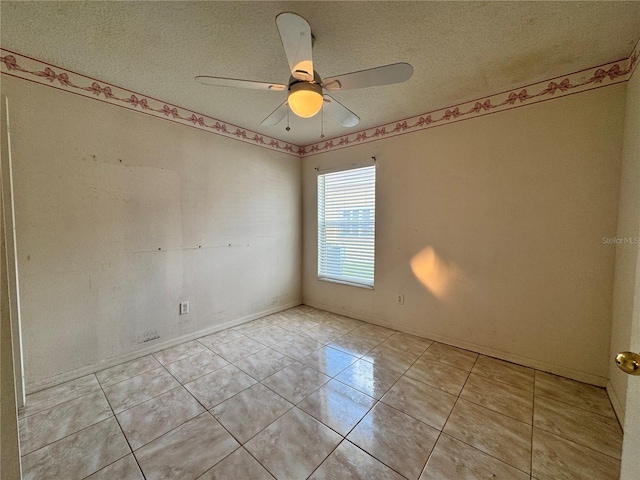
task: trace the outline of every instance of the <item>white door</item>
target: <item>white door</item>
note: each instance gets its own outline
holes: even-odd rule
[[[627,378],[627,391],[622,459],[621,480],[638,480],[640,477],[640,376],[633,376],[629,375]],[[640,353],[640,257],[637,263],[633,313],[630,345],[633,352]],[[640,256],[640,247],[637,254]]]
[[[14,206],[12,160],[11,156],[10,133],[8,98],[3,95],[0,99],[1,149],[0,156],[2,183],[0,187],[2,194],[1,201],[4,213],[6,251],[7,249],[8,285],[9,289],[10,317],[14,358],[14,375],[16,386],[16,397],[18,409],[24,405],[25,397],[20,308],[20,298],[18,276],[18,265],[16,243]]]

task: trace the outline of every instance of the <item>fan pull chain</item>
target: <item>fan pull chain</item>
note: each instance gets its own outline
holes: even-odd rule
[[[290,109],[288,105],[287,106],[287,124],[286,131],[290,131],[291,130],[289,124],[289,115]]]
[[[321,133],[320,137],[321,139],[325,137],[324,132],[324,105],[321,110]]]

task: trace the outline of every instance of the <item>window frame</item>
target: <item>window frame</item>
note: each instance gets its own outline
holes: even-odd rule
[[[327,169],[316,168],[317,175],[316,182],[317,197],[316,201],[317,211],[317,280],[369,289],[374,289],[375,279],[376,207],[376,190],[377,170],[375,160],[370,162],[355,164]],[[351,215],[355,212],[361,212],[363,220],[368,214],[370,226],[360,222],[353,226],[350,221],[344,220],[349,225],[334,226],[341,229],[341,233],[332,235],[334,239],[341,236],[347,230],[357,238],[363,232],[366,237],[366,229],[373,229],[370,239],[360,244],[351,243],[351,247],[370,246],[371,252],[366,261],[371,263],[371,275],[359,277],[341,274],[332,274],[326,271],[331,268],[326,262],[327,257],[326,250],[327,241],[326,232],[327,218],[323,216],[326,211],[326,196],[321,190],[321,182],[326,181],[326,175],[341,173],[364,168],[372,168],[373,174],[373,192],[367,191],[367,195],[373,194],[369,204],[364,206],[351,204],[346,206],[341,217],[347,212]],[[339,243],[335,246],[346,247]],[[323,245],[326,245],[323,253]],[[322,237],[324,233],[324,244]],[[350,258],[353,264],[353,257]]]

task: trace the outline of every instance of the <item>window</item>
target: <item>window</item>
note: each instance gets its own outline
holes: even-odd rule
[[[336,172],[318,174],[318,279],[340,282],[373,288],[374,280],[375,212],[375,165]]]

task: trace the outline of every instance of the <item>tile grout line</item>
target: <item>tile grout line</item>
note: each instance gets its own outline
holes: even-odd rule
[[[404,377],[406,373],[424,354],[435,342],[432,342],[414,362],[410,364],[407,368],[391,386],[381,395],[379,399],[374,397],[375,401],[371,407],[354,426],[344,437],[344,440],[348,441],[353,445],[354,445],[365,453],[378,461],[397,473],[404,478],[407,478],[388,465],[380,459],[360,447],[354,443],[348,440],[347,437],[351,432],[357,428],[357,427],[364,419],[377,405],[381,403],[388,407],[392,408],[397,411],[411,418],[432,428],[436,428],[426,423],[421,420],[414,417],[413,416],[401,411],[394,407],[383,402],[382,403],[382,399],[398,382],[398,381]],[[369,350],[369,352],[381,345],[379,343],[377,346]],[[440,434],[434,443],[434,449]],[[349,385],[345,384],[346,385],[357,390]],[[421,473],[424,468],[424,464],[421,471]],[[368,352],[363,355],[364,357]],[[428,461],[429,456],[426,460]],[[340,382],[337,378],[336,380]]]
[[[556,433],[547,431],[540,428],[534,427],[548,435],[550,435],[557,438],[578,446],[586,449],[597,454],[605,456],[619,462],[622,460],[612,456],[606,453],[599,451],[587,446],[561,436]]]
[[[138,468],[144,479],[146,479],[146,476],[143,471],[140,465],[132,447],[126,435],[125,434],[121,424],[117,417],[113,408],[106,395],[102,386],[96,376],[96,380],[97,380],[103,395],[112,412],[114,418],[119,428],[121,433],[127,444],[130,450],[130,453],[135,461]],[[121,459],[119,459],[106,466],[111,465]],[[103,470],[101,469],[93,473],[88,476],[92,475],[98,471]],[[120,457],[125,459],[126,456]]]
[[[239,446],[239,447],[230,452],[204,472],[197,478],[199,478],[205,474],[210,470],[214,468],[220,463],[238,450],[238,449],[243,448],[243,444],[239,440],[217,419],[215,417],[210,411],[205,409],[204,413],[197,416],[199,416],[208,413],[213,419],[215,421],[226,431],[228,435],[230,435]]]
[[[288,413],[295,408],[297,408],[298,407],[287,400],[288,403],[292,406],[286,410],[286,411],[279,415],[271,422],[264,427],[249,438],[244,442],[240,442],[240,440],[235,437],[229,430],[227,430],[233,437],[243,447],[250,441],[265,430],[270,426]],[[209,412],[215,419],[215,414],[214,416],[209,410]],[[216,417],[216,421],[217,421],[222,424]],[[265,388],[269,388],[267,387],[265,386]],[[284,400],[284,397],[280,397],[283,398]],[[307,412],[302,411],[305,413]]]
[[[70,402],[87,396],[95,393],[100,391],[100,388],[92,391],[64,401],[46,408],[18,418],[18,421],[24,420],[35,415],[42,413]],[[99,383],[96,378],[99,387],[100,387]],[[93,375],[95,374],[90,374]],[[51,387],[54,388],[56,387]]]
[[[271,350],[282,355],[288,359],[292,359],[292,362],[276,370],[265,377],[262,380],[255,377],[248,372],[244,370],[240,366],[235,363],[231,362],[230,363],[251,377],[258,382],[260,382],[274,374],[279,372],[290,365],[298,361],[292,357],[286,355],[270,347],[266,347],[266,349],[254,353],[242,358],[238,362],[244,360],[251,356],[255,355],[267,349]]]
[[[157,398],[179,387],[174,387],[167,390],[152,396],[140,402],[120,411],[116,414],[107,395],[105,394],[107,401],[114,412],[115,417],[116,416],[149,401]],[[177,382],[179,386],[183,385],[168,371],[162,366],[151,371],[159,370],[161,367],[166,372]],[[148,371],[144,373],[149,373]],[[137,377],[131,377],[136,378]],[[103,392],[104,394],[104,389]]]
[[[228,363],[230,364],[226,366],[203,375],[203,377],[212,373],[214,373],[225,368],[230,365],[242,371],[245,375],[249,376],[253,380],[255,380],[255,383],[239,391],[222,401],[214,405],[210,408],[208,408],[199,400],[195,396],[192,392],[186,389],[185,385],[180,385],[201,405],[202,405],[205,410],[210,413],[210,411],[219,405],[233,398],[259,383],[261,383],[261,381],[252,376],[247,372],[243,371],[242,369],[231,362]],[[201,376],[197,378],[202,378]],[[190,381],[186,383],[191,383]],[[255,352],[258,353],[260,352]],[[278,392],[273,392],[276,393]]]
[[[620,459],[598,449],[592,447],[590,443],[589,445],[577,441],[564,435],[547,429],[543,427],[536,427],[532,422],[532,427],[546,433],[574,444],[588,449],[596,453],[604,455],[615,460],[620,461]],[[560,403],[569,407],[576,408],[585,412],[613,421],[617,421],[617,419],[596,413],[590,410],[586,410],[575,405],[571,404],[543,395],[536,395],[534,389],[534,405],[537,397],[541,397],[547,399]],[[533,451],[533,429],[532,431],[532,453]],[[535,370],[536,372],[535,378],[537,379],[538,370]],[[535,417],[535,408],[533,417]]]
[[[157,399],[163,395],[167,394],[175,390],[181,389],[185,390],[189,395],[190,393],[184,386],[180,385],[180,386],[173,388],[154,397],[144,401],[128,409],[118,413],[119,414],[114,415],[120,424],[117,416],[123,413],[139,406]],[[168,433],[178,428],[193,419],[207,411],[207,410],[203,405],[204,411],[197,415],[186,420],[165,433]],[[164,433],[148,441],[142,445],[135,449],[132,448],[132,452],[136,451],[159,438],[164,435]],[[194,396],[194,400],[198,401],[197,400]],[[200,402],[198,402],[201,406]],[[124,435],[124,429],[123,432]]]
[[[537,378],[537,373],[543,374],[561,379],[563,381],[567,381],[579,384],[580,385],[595,389],[601,392],[606,400],[607,405],[610,409],[612,415],[605,415],[601,413],[581,407],[582,406],[568,403],[560,399],[553,398],[548,396],[543,393],[537,395],[568,405],[605,417],[618,420],[614,409],[605,387],[600,387],[559,375],[541,370],[535,369]]]
[[[539,427],[532,427],[547,434],[555,437],[570,443],[589,450],[593,452],[610,458],[620,462],[621,459],[613,456],[609,454],[593,448],[589,446],[582,443],[577,442],[574,440],[561,435],[555,432],[550,431]]]
[[[99,379],[98,382],[102,388],[109,388],[113,386],[124,382],[140,376],[144,374],[158,369],[163,366],[159,361],[157,366],[151,369],[143,371],[125,379],[103,386]],[[136,361],[142,358],[145,358],[146,356],[144,356],[132,361]],[[153,357],[156,362],[158,361],[154,358],[152,354],[148,355],[148,356]],[[126,364],[130,362],[125,362]],[[96,372],[99,373],[101,372]]]
[[[94,426],[107,420],[112,416],[115,417],[113,410],[106,397],[102,391],[108,406],[111,411],[112,411],[112,415],[108,416],[108,417],[93,423],[61,437],[29,452],[21,455],[21,458],[36,452],[51,445]],[[35,413],[28,416],[32,416],[60,406],[75,400],[97,393],[101,391],[100,389],[88,393],[80,396],[66,401]],[[28,418],[29,417],[25,417],[21,420]]]
[[[364,453],[396,473],[401,477],[407,479],[407,477],[399,472],[391,466],[386,463],[382,460],[378,458],[371,453],[365,450],[353,442],[344,437],[338,446],[345,442],[345,441],[357,448]],[[324,463],[325,459],[314,471],[310,476]],[[337,450],[337,446],[333,451]]]
[[[440,439],[444,433],[444,430],[454,409],[467,382],[470,376],[472,371],[480,356],[478,355],[475,360],[468,373],[463,384],[449,413],[446,419],[441,428],[437,438],[431,451],[426,461],[421,470],[421,475],[423,474],[432,455]]]
[[[344,382],[336,377],[345,371],[344,370],[348,369],[355,363],[359,360],[361,360],[371,364],[372,366],[376,363],[370,362],[363,358],[365,356],[376,348],[382,344],[380,343],[374,347],[369,350],[361,356],[354,362],[339,373],[334,377],[335,380],[366,395],[371,396],[367,393],[357,389],[357,388]],[[392,385],[381,395],[380,400],[375,397],[371,397],[376,399],[376,401],[381,401],[382,397],[390,390],[395,386],[395,385],[406,373],[424,354],[431,346],[434,342],[431,343],[425,350],[414,362],[409,365],[396,381],[394,381]],[[381,366],[384,370],[391,371],[389,368]],[[420,382],[426,385],[431,386],[423,382]],[[348,353],[347,351],[342,353]]]
[[[227,364],[220,367],[215,368],[189,380],[183,383],[174,375],[167,369],[165,368],[173,377],[180,385],[184,387],[187,384],[203,378],[203,377],[218,371],[228,366],[233,364],[214,352],[211,353],[213,353],[221,358],[225,361],[227,362]]]
[[[615,417],[610,416],[599,413],[592,410],[586,409],[577,405],[566,402],[543,394],[537,394],[536,395],[534,391],[534,395],[555,401],[564,405],[579,409],[585,412],[591,413],[608,419],[615,420],[619,423],[619,420]],[[598,388],[600,387],[595,387]]]
[[[139,450],[154,441],[179,428],[192,420],[205,413],[210,413],[208,409],[196,398],[191,393],[184,385],[167,370],[161,363],[161,367],[165,369],[166,372],[178,382],[179,386],[170,389],[133,406],[116,414],[107,398],[107,402],[114,413],[114,417],[116,420],[136,462],[140,470],[143,474],[144,478],[146,478],[135,454],[135,451]],[[155,400],[163,395],[179,388],[183,389],[188,394],[205,410],[194,417],[188,419],[166,432],[148,441],[144,444],[134,450],[131,445],[117,417],[120,414],[130,410],[150,401]]]
[[[233,454],[239,450],[242,450],[246,452],[271,476],[273,480],[277,480],[267,468],[255,457],[251,453],[248,449],[246,449],[242,443],[238,442],[241,446],[230,453],[214,465],[205,471],[202,475],[198,476],[195,480],[199,480],[210,471],[212,470],[223,461]],[[230,432],[226,431],[231,435]]]
[[[526,471],[509,463],[504,460],[499,458],[492,454],[486,452],[474,446],[463,440],[461,440],[445,432],[441,433],[481,453],[482,454],[492,458],[497,461],[514,469],[526,475],[531,476],[531,474],[526,472]]]
[[[458,397],[462,400],[469,403],[482,408],[489,411],[500,415],[509,419],[514,420],[528,426],[532,426],[532,425],[521,419],[512,416],[503,412],[495,410],[477,402],[463,397]]]
[[[96,378],[101,388],[109,388],[142,375],[158,369],[161,367],[165,368],[165,365],[156,358],[155,354],[160,352],[164,350],[160,350],[160,351],[148,354],[120,364],[114,366],[109,368],[114,368],[129,363],[137,361],[146,357],[152,357],[159,365],[154,368],[144,371],[138,373],[132,376],[105,386],[97,379],[97,374],[109,369],[105,369],[97,372],[93,374]],[[183,358],[179,359],[167,364],[168,365],[191,357],[199,353],[205,353],[203,352],[196,352]],[[174,348],[178,346],[183,345],[183,343],[169,348]],[[188,343],[192,341],[197,341],[197,339],[186,342],[184,342]],[[206,348],[208,348],[205,345],[199,344]]]
[[[461,399],[460,395],[464,389],[472,371],[469,371],[467,378],[461,389],[457,399],[438,437],[438,441],[442,435],[446,435],[455,440],[460,442],[477,451],[492,458],[501,463],[509,466],[519,471],[531,476],[530,472],[528,473],[513,465],[491,454],[479,449],[473,445],[470,444],[465,441],[444,432],[444,429],[449,420],[452,413],[459,400]],[[478,356],[474,362],[473,368],[477,362],[481,355],[479,353]],[[486,409],[486,407],[470,402],[481,407]],[[462,398],[463,401],[469,401],[463,398]],[[430,459],[433,452],[433,450],[429,457]],[[509,418],[514,418],[510,417],[506,416]],[[523,423],[527,422],[520,422]],[[435,450],[435,444],[434,447]],[[426,469],[426,463],[425,466]]]
[[[26,454],[21,456],[23,458],[61,441],[90,428],[101,423],[105,422],[110,419],[113,415],[108,416],[108,417],[97,422],[82,428],[61,438],[46,444]]]
[[[505,381],[503,381],[487,375],[483,375],[482,373],[475,372],[471,371],[473,372],[469,372],[484,378],[499,384],[519,389],[528,393],[532,393],[533,392],[521,387]],[[534,370],[535,372],[535,369],[531,369]]]
[[[310,474],[305,477],[308,480],[326,461],[337,449],[345,440],[346,442],[346,437],[342,437],[340,441],[338,443],[329,453],[310,473]]]
[[[188,343],[195,342],[204,347],[204,348],[208,348],[202,344],[195,339],[174,346],[167,349],[164,349],[153,353],[149,355],[153,356],[164,368],[164,366],[184,360],[200,353],[205,353],[203,352],[197,352],[191,353],[186,356],[165,364],[156,357],[156,355],[166,350],[173,349],[180,346],[184,345]]]
[[[177,429],[189,422],[203,415],[208,414],[233,438],[236,443],[238,443],[239,447],[233,450],[226,455],[204,472],[198,478],[199,478],[217,465],[240,448],[242,448],[242,444],[239,442],[237,440],[215,417],[212,413],[205,408],[205,411],[188,420],[184,422],[178,426],[166,432],[144,445],[138,448],[136,451],[139,450],[150,443],[159,439],[173,432]]]
[[[531,431],[531,456],[530,465],[533,470],[533,434],[534,428],[541,430],[578,445],[586,447],[595,452],[600,453],[609,457],[619,460],[618,458],[583,443],[578,442],[573,439],[558,433],[554,432],[543,427],[535,427],[534,422],[535,414],[535,402],[537,397],[543,397],[570,407],[577,408],[585,412],[607,419],[613,420],[612,418],[577,406],[545,395],[536,394],[535,387],[538,369],[532,369],[534,372],[534,388],[533,392],[526,392],[532,394]],[[464,400],[479,406],[526,424],[523,420],[489,408],[472,400],[465,398]],[[516,386],[475,372],[475,374],[496,382],[526,391],[526,390]]]

